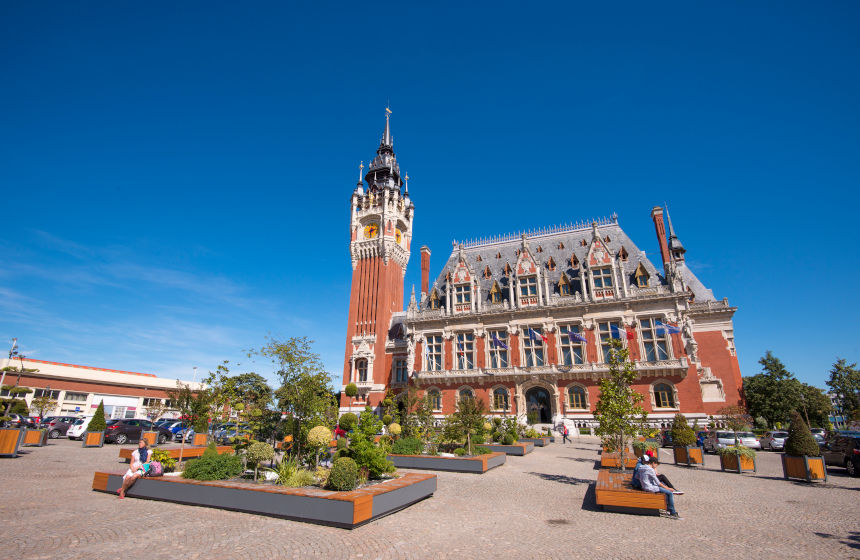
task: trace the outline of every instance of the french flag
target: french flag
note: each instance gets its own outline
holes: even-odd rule
[[[629,340],[634,340],[634,333],[629,330],[625,328],[620,327],[616,325],[612,324],[610,327],[611,337],[620,340],[626,339]]]
[[[659,331],[663,331],[659,334],[669,333],[670,334],[676,334],[681,332],[681,328],[673,325],[665,324],[659,321],[655,321],[655,325]]]
[[[547,342],[547,337],[539,333],[538,333],[531,328],[529,328],[529,338],[533,341],[538,342],[540,338],[544,343]]]

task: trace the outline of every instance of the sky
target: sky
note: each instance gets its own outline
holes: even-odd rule
[[[691,268],[714,294],[736,306],[735,336],[742,375],[759,373],[758,359],[771,349],[800,380],[823,387],[835,358],[860,361],[860,345],[851,321],[858,319],[857,217],[860,180],[860,4],[853,2],[678,2],[450,3],[122,2],[51,2],[0,3],[0,192],[4,215],[0,247],[0,345],[17,336],[22,352],[33,358],[191,379],[194,365],[202,375],[229,359],[235,371],[257,371],[275,382],[270,364],[247,355],[271,338],[308,336],[338,385],[342,371],[351,273],[348,245],[349,203],[360,165],[373,157],[383,130],[385,106],[390,106],[395,150],[415,205],[414,235],[405,293],[420,285],[419,246],[431,247],[431,277],[450,255],[452,240],[495,235],[618,214],[621,227],[659,267],[659,250],[649,212],[666,202]]]

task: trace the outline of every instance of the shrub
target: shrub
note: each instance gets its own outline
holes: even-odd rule
[[[655,451],[659,448],[659,444],[657,442],[647,441],[640,441],[636,440],[638,441],[634,441],[632,445],[633,449],[644,453],[646,450],[650,450]]]
[[[717,448],[715,452],[721,456],[733,455],[737,454],[746,459],[754,459],[757,453],[751,448],[741,445],[735,446],[733,445],[722,448]]]
[[[328,481],[330,474],[330,469],[325,467],[318,467],[314,474],[316,481],[321,487],[325,487],[328,483]]]
[[[355,461],[347,457],[342,457],[335,460],[331,469],[328,480],[328,487],[334,490],[345,491],[353,490],[357,486],[359,477],[358,466]]]
[[[157,461],[161,463],[165,472],[173,472],[177,461],[176,459],[172,458],[168,452],[162,449],[154,449],[153,451],[151,461]]]
[[[530,427],[525,432],[525,437],[530,438],[538,438],[540,437],[540,433],[535,430],[534,428]]]
[[[340,418],[339,424],[342,429],[348,432],[352,431],[358,423],[358,417],[353,413],[350,412],[343,414]]]
[[[502,440],[502,444],[505,445],[511,445],[515,442],[513,435],[509,433],[505,433],[503,436]]]
[[[239,475],[244,471],[241,458],[233,454],[211,455],[207,457],[204,452],[204,456],[198,459],[189,461],[186,465],[183,474],[184,478],[199,480],[225,480]]]
[[[388,427],[389,432],[393,435],[395,436],[400,435],[402,430],[400,424],[395,423],[391,423]]]
[[[502,424],[502,418],[498,417],[494,417],[493,419],[493,423],[497,428],[501,426]]]
[[[307,443],[311,446],[317,448],[323,448],[329,445],[332,438],[332,432],[325,426],[316,426],[309,431],[307,438]]]
[[[95,432],[101,432],[106,430],[106,422],[104,414],[104,406],[103,401],[101,401],[93,417],[87,426],[86,431]]]
[[[247,451],[247,459],[249,463],[256,464],[265,461],[271,461],[274,457],[274,450],[272,446],[264,442],[254,441],[249,447]]]
[[[475,446],[473,450],[473,455],[478,455],[489,454],[493,452],[488,448],[483,446],[482,446]]]
[[[312,485],[316,480],[315,473],[299,467],[297,459],[293,458],[285,458],[276,469],[270,470],[278,475],[277,483],[284,486],[297,488]]]
[[[493,424],[490,423],[490,422],[486,422],[483,424],[483,428],[485,432],[490,432],[493,428]]]
[[[671,432],[673,445],[677,447],[695,446],[697,441],[695,432],[693,430],[688,424],[685,416],[681,414],[677,414],[674,418]]]
[[[788,431],[789,435],[785,443],[785,455],[820,457],[820,449],[813,436],[809,428],[799,413],[795,411],[791,415],[791,423]]]
[[[357,387],[355,383],[349,383],[345,388],[344,392],[347,396],[351,398],[355,398],[358,394]]]
[[[497,431],[494,431],[492,435],[492,440],[495,441],[501,441],[501,440],[503,436],[501,432]]]
[[[337,450],[347,449],[348,447],[348,442],[346,438],[341,438],[337,440]]]
[[[423,449],[423,442],[418,438],[401,438],[394,442],[391,451],[393,454],[412,455],[417,455],[422,453]]]
[[[457,456],[462,456],[466,455],[466,451],[465,449],[460,447],[453,450],[453,454]]]
[[[473,445],[478,445],[483,444],[487,441],[486,440],[485,436],[482,434],[477,434],[473,436],[472,435],[471,441]]]
[[[387,425],[392,423],[393,418],[392,417],[390,414],[385,414],[382,418],[383,423]]]

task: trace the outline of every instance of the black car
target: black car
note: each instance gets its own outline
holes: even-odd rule
[[[826,465],[831,466],[844,467],[850,476],[860,476],[860,436],[846,436],[838,435],[828,440],[822,448],[822,453]]]
[[[105,433],[105,442],[113,442],[121,445],[130,442],[136,442],[140,440],[143,431],[154,431],[158,433],[157,440],[158,444],[163,444],[171,439],[172,435],[170,431],[160,427],[156,427],[151,421],[143,419],[113,419],[108,421]]]

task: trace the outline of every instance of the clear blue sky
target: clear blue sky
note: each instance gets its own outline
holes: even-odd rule
[[[246,363],[241,351],[263,344],[265,336],[308,335],[337,379],[342,368],[349,287],[348,213],[359,161],[371,159],[383,130],[383,108],[390,99],[395,148],[416,206],[413,248],[406,289],[419,282],[418,246],[431,246],[433,276],[451,251],[451,241],[618,214],[623,229],[658,263],[659,255],[649,210],[666,201],[692,268],[716,296],[737,305],[736,340],[743,375],[759,372],[758,359],[770,348],[801,380],[822,386],[836,356],[858,361],[858,188],[860,184],[860,6],[857,2],[617,3],[455,3],[408,7],[390,3],[76,2],[0,3],[0,184],[4,214],[0,251],[0,342],[18,336],[23,351],[36,358],[189,378],[195,364],[203,373],[225,359]]]

